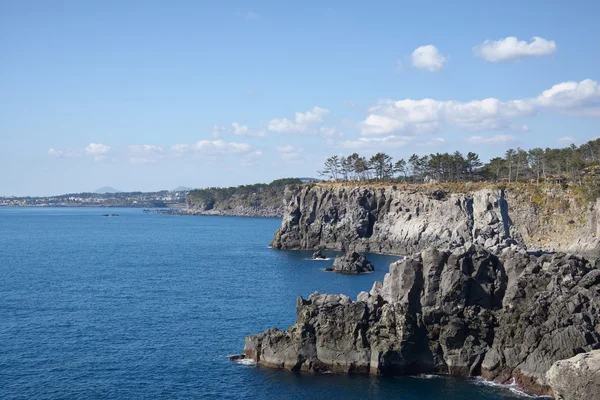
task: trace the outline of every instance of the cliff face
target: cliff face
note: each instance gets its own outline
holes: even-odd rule
[[[317,372],[371,373],[389,375],[427,373],[439,373],[465,376],[480,375],[503,383],[513,379],[529,393],[550,394],[551,390],[545,375],[554,362],[584,351],[600,348],[600,271],[596,270],[584,259],[564,254],[533,256],[516,246],[498,247],[493,254],[477,244],[449,251],[427,250],[393,264],[383,282],[376,282],[370,293],[362,292],[355,303],[343,295],[312,294],[308,299],[299,298],[297,302],[297,323],[284,331],[274,329],[247,337],[243,354],[261,364],[272,367]]]
[[[510,238],[534,249],[567,251],[592,255],[600,250],[598,243],[600,228],[598,224],[600,204],[581,204],[567,200],[565,195],[550,192],[532,193],[528,190],[486,188],[468,193],[450,193],[440,190],[429,190],[425,187],[410,189],[395,189],[391,186],[379,188],[325,185],[286,187],[282,225],[271,244],[276,249],[311,249],[318,248],[377,252],[395,254],[410,254],[430,247],[451,248],[475,241],[487,247],[495,246]]]

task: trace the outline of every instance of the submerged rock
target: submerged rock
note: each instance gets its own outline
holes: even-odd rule
[[[588,353],[579,354],[571,358],[555,362],[546,375],[547,380],[557,400],[565,400],[594,399],[600,397],[600,350],[596,350]]]
[[[430,249],[392,264],[382,283],[377,281],[369,293],[361,293],[356,303],[345,296],[313,293],[307,299],[297,298],[297,322],[285,331],[274,329],[246,338],[244,354],[258,363],[272,367],[317,372],[367,373],[389,375],[436,373],[466,376],[480,375],[504,384],[513,379],[528,392],[538,394],[552,393],[545,375],[554,362],[570,357],[576,353],[600,348],[600,284],[596,272],[587,260],[562,253],[535,256],[514,245],[498,249],[495,255],[478,245],[468,245],[447,251]]]
[[[369,272],[374,271],[374,267],[370,261],[364,256],[358,253],[354,252],[350,252],[335,258],[332,268],[327,268],[326,271],[330,271],[347,274],[357,274]]]

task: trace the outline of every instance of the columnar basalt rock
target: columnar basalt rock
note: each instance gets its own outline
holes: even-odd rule
[[[428,189],[428,185],[397,188],[391,185],[382,187],[323,184],[322,185],[290,186],[285,189],[282,224],[271,244],[276,249],[314,249],[321,248],[346,251],[373,252],[406,255],[431,247],[447,249],[471,242],[490,248],[503,245],[508,238],[532,250],[563,251],[595,258],[600,255],[600,199],[593,203],[583,202],[574,195],[553,189],[544,190],[535,186],[525,187],[513,186],[504,191],[493,187],[472,191],[464,187],[456,192]]]
[[[442,191],[433,192],[397,190],[392,186],[380,188],[342,186],[338,187],[302,186],[286,188],[284,199],[284,214],[281,228],[276,233],[270,246],[281,249],[311,249],[322,248],[348,251],[373,252],[405,255],[430,247],[451,248],[476,240],[489,247],[501,244],[507,237],[518,235],[512,228],[502,190],[488,190],[476,192],[472,195],[447,193]]]
[[[539,394],[552,393],[545,375],[554,362],[582,352],[600,348],[600,273],[585,259],[561,253],[555,254],[532,255],[516,245],[498,246],[492,252],[477,244],[468,244],[450,250],[429,249],[392,264],[382,283],[376,282],[369,293],[362,292],[355,303],[343,295],[312,294],[308,299],[299,298],[297,302],[297,322],[285,331],[274,329],[247,337],[244,354],[261,364],[273,367],[316,372],[355,372],[381,374],[439,373],[464,376],[480,375],[499,382],[507,382],[513,379],[528,392]]]

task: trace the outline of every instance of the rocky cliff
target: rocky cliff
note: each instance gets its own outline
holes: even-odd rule
[[[475,191],[465,185],[453,189],[432,187],[427,185],[397,187],[389,185],[381,187],[322,184],[287,187],[284,196],[283,221],[271,244],[276,249],[313,249],[317,248],[364,251],[397,254],[409,254],[431,247],[449,249],[472,241],[488,247],[499,245],[509,237],[532,249],[557,250],[596,256],[599,251],[600,226],[597,222],[600,217],[600,202],[588,203],[571,193],[555,187],[544,188],[532,185],[513,185],[503,189],[481,186]]]
[[[569,359],[556,362],[548,372],[546,376],[548,381],[557,400],[569,400],[594,399],[600,396],[600,350],[596,350],[591,352],[579,354]]]
[[[514,244],[492,246],[491,251],[475,244],[444,251],[430,249],[392,264],[383,282],[376,282],[369,293],[362,292],[355,303],[343,295],[313,294],[306,299],[297,298],[297,322],[285,331],[274,329],[246,338],[244,354],[261,364],[272,367],[317,372],[371,373],[388,375],[426,373],[439,373],[465,376],[480,375],[499,382],[514,380],[530,393],[551,394],[545,375],[553,363],[582,352],[600,348],[600,273],[585,259],[565,254],[531,255]],[[461,214],[441,215],[428,199],[421,198],[419,204],[431,205],[425,208],[448,221]],[[488,211],[501,210],[502,196],[498,194],[483,208]],[[465,198],[454,196],[450,206],[469,210]],[[502,227],[502,216],[489,214],[487,226]],[[451,232],[448,238],[459,240],[464,232]],[[475,200],[473,210],[485,203]]]

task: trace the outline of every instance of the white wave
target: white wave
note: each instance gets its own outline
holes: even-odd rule
[[[250,359],[241,359],[237,360],[234,360],[234,362],[240,365],[243,365],[252,366],[256,365],[256,362],[254,360]]]
[[[305,258],[305,260],[316,261],[330,261],[331,259],[332,258],[317,259],[309,258]]]
[[[546,399],[553,399],[549,396],[544,396],[532,395],[525,392],[517,385],[514,378],[511,379],[510,383],[506,384],[502,384],[491,381],[486,380],[480,377],[475,377],[475,384],[492,387],[500,388],[508,390],[514,394],[519,395],[517,396],[525,398]]]
[[[443,375],[429,374],[420,374],[412,376],[413,378],[424,379],[431,379],[444,378],[444,376]]]

